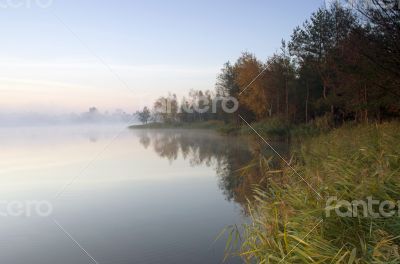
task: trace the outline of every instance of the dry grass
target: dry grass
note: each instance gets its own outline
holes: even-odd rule
[[[269,190],[257,190],[256,201],[249,204],[251,222],[231,231],[230,237],[239,237],[241,241],[239,248],[235,247],[234,239],[230,239],[227,246],[232,254],[240,255],[248,263],[400,263],[399,249],[400,243],[400,219],[398,215],[388,218],[377,218],[360,216],[343,218],[333,213],[327,218],[325,209],[327,199],[332,196],[350,201],[357,200],[365,200],[370,196],[377,200],[386,200],[397,202],[400,198],[400,123],[387,123],[379,125],[362,125],[355,127],[344,127],[306,141],[298,152],[295,168],[324,198],[319,199],[315,192],[303,182],[290,169],[285,168],[279,179],[273,177],[269,178]],[[242,234],[237,234],[239,228]]]

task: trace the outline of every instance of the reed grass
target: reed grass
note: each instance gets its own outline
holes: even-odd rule
[[[325,210],[327,199],[333,196],[349,201],[365,200],[370,196],[377,200],[385,200],[397,202],[400,198],[400,123],[395,122],[376,125],[361,125],[336,129],[326,134],[317,136],[304,141],[300,148],[296,151],[293,167],[304,179],[306,183],[288,167],[283,167],[281,174],[267,174],[268,189],[256,189],[255,201],[249,202],[248,209],[250,222],[230,231],[230,237],[240,238],[240,243],[233,243],[235,239],[229,238],[227,245],[230,254],[238,255],[247,263],[400,263],[399,247],[400,243],[400,217],[396,215],[388,218],[358,215],[354,217],[340,217],[333,213],[328,217]],[[321,195],[322,199],[315,193],[313,189]]]

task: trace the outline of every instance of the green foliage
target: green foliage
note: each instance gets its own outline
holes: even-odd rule
[[[379,125],[366,125],[347,127],[334,130],[328,134],[318,136],[305,142],[300,149],[297,161],[292,165],[315,190],[321,194],[323,198],[318,200],[318,195],[289,168],[283,168],[283,175],[268,177],[269,190],[256,190],[256,203],[249,204],[250,223],[244,224],[240,235],[241,239],[240,249],[233,253],[242,257],[246,263],[400,263],[399,247],[400,243],[400,222],[398,216],[383,218],[365,217],[361,215],[345,218],[337,216],[334,212],[328,217],[325,210],[328,197],[336,196],[347,201],[364,200],[370,196],[377,200],[400,201],[400,138],[398,134],[400,123],[386,123]],[[235,245],[229,243],[228,248],[235,249]]]
[[[297,133],[314,134],[319,131],[323,132],[348,122],[365,123],[376,121],[380,122],[394,119],[400,117],[400,91],[400,49],[398,44],[400,37],[400,9],[394,3],[398,0],[371,0],[366,7],[357,4],[355,9],[339,4],[347,1],[335,1],[330,7],[317,9],[301,26],[295,28],[288,45],[283,40],[281,51],[261,60],[251,53],[245,51],[234,63],[226,62],[217,78],[215,93],[208,91],[192,91],[178,104],[176,95],[171,94],[167,97],[160,97],[154,104],[155,120],[166,123],[188,123],[201,121],[218,120],[228,123],[240,123],[239,115],[249,122],[259,122],[265,119],[282,119],[291,124],[306,124]],[[214,100],[213,110],[195,111],[204,106],[205,102],[222,97],[234,97],[239,103],[238,110],[234,113],[227,113],[221,100]],[[288,132],[286,125],[276,124],[269,121],[259,128],[269,134],[283,134]],[[235,126],[221,129],[225,133],[237,133]]]
[[[262,135],[267,136],[285,136],[289,135],[291,127],[290,123],[289,123],[285,120],[281,118],[270,118],[259,122],[252,124],[252,126],[256,131]],[[253,135],[254,131],[249,127],[247,126],[243,126],[240,132],[243,135]]]
[[[322,132],[326,132],[331,130],[334,126],[333,122],[332,121],[332,117],[328,114],[325,115],[317,118],[311,122],[311,126],[313,126],[318,130]]]
[[[220,127],[218,130],[221,134],[230,135],[238,135],[240,131],[241,128],[238,126],[232,123],[228,123]]]

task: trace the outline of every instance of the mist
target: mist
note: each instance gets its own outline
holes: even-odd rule
[[[83,112],[59,113],[47,113],[31,111],[15,112],[0,112],[0,127],[27,126],[46,126],[69,125],[106,124],[133,123],[137,123],[137,119],[134,113],[128,113],[119,109],[112,111],[102,111],[94,107],[90,107],[87,111]]]

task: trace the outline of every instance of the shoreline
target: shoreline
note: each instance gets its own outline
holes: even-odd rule
[[[132,129],[139,129],[137,130],[144,129],[189,129],[187,130],[196,129],[213,130],[222,134],[229,135],[234,135],[230,133],[226,133],[227,129],[232,127],[232,129],[240,130],[240,127],[235,127],[231,124],[227,124],[221,121],[217,121],[213,120],[211,121],[205,121],[189,123],[163,123],[157,122],[145,124],[137,125],[132,125],[127,128]]]
[[[269,120],[264,120],[252,123],[251,124],[252,128],[251,128],[245,124],[239,126],[233,123],[226,123],[222,121],[213,120],[188,123],[176,122],[178,123],[163,123],[159,122],[137,125],[132,125],[127,128],[131,129],[189,129],[196,129],[213,130],[223,135],[230,136],[248,136],[254,134],[253,128],[260,134],[264,136],[275,137],[310,137],[328,133],[336,128],[328,124],[321,125],[319,122],[311,122],[308,124],[291,124],[279,119],[273,119]],[[352,126],[351,122],[341,126]]]

